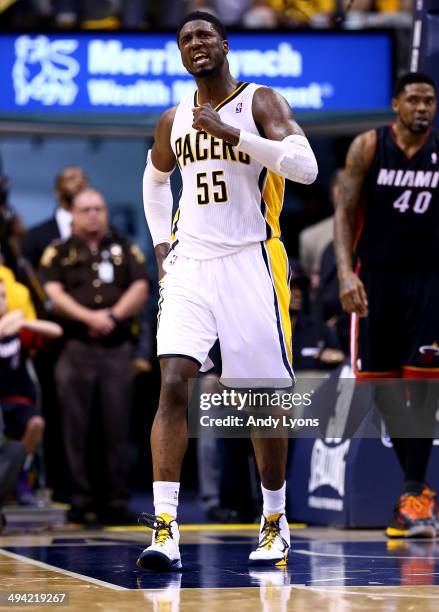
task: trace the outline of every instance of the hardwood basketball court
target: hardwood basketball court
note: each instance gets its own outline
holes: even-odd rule
[[[70,600],[61,607],[72,612],[91,610],[120,611],[136,609],[154,612],[171,612],[203,610],[209,612],[247,612],[322,611],[379,610],[384,612],[417,611],[427,612],[439,609],[438,571],[439,545],[434,541],[387,541],[381,531],[350,531],[292,526],[292,553],[288,570],[264,570],[248,567],[247,558],[257,535],[257,525],[182,525],[181,530],[182,573],[157,574],[139,570],[135,564],[138,553],[149,540],[145,530],[138,528],[110,528],[95,531],[70,529],[33,534],[8,534],[0,537],[0,590],[4,593],[68,593]],[[9,608],[25,609],[31,605],[9,603]],[[32,604],[32,609],[48,609],[48,606]]]

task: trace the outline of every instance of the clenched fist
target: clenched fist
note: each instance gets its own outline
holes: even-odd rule
[[[207,103],[193,109],[193,122],[192,127],[197,130],[201,131],[202,130],[215,137],[227,141],[234,145],[238,144],[240,130],[237,129],[223,122],[218,112],[208,103]]]

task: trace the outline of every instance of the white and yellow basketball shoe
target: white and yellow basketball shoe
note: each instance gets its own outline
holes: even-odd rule
[[[259,536],[259,542],[256,550],[251,553],[249,557],[249,565],[270,566],[282,567],[287,565],[290,546],[290,535],[288,523],[284,513],[277,513],[267,517],[261,516],[261,524]]]
[[[161,572],[180,570],[182,567],[179,546],[179,533],[178,526],[174,518],[165,512],[158,516],[143,513],[139,519],[139,523],[153,529],[152,540],[152,544],[141,553],[137,561],[137,567],[144,569],[148,569]]]

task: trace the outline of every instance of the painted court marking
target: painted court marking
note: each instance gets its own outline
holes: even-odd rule
[[[11,558],[18,561],[29,563],[42,568],[88,582],[96,585],[115,590],[122,591],[131,590],[123,587],[93,578],[74,572],[67,570],[36,560],[2,549],[0,549],[0,554]]]

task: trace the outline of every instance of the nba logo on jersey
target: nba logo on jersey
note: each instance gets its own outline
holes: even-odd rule
[[[436,153],[434,151],[431,155],[431,160],[432,164],[436,164],[437,163],[438,157]]]
[[[175,253],[171,253],[173,254],[169,257],[169,261],[166,262],[171,266],[175,264],[178,258],[178,255]]]
[[[238,102],[236,105],[236,107],[235,112],[237,113],[241,113],[242,111],[242,106],[243,106],[242,102]]]

